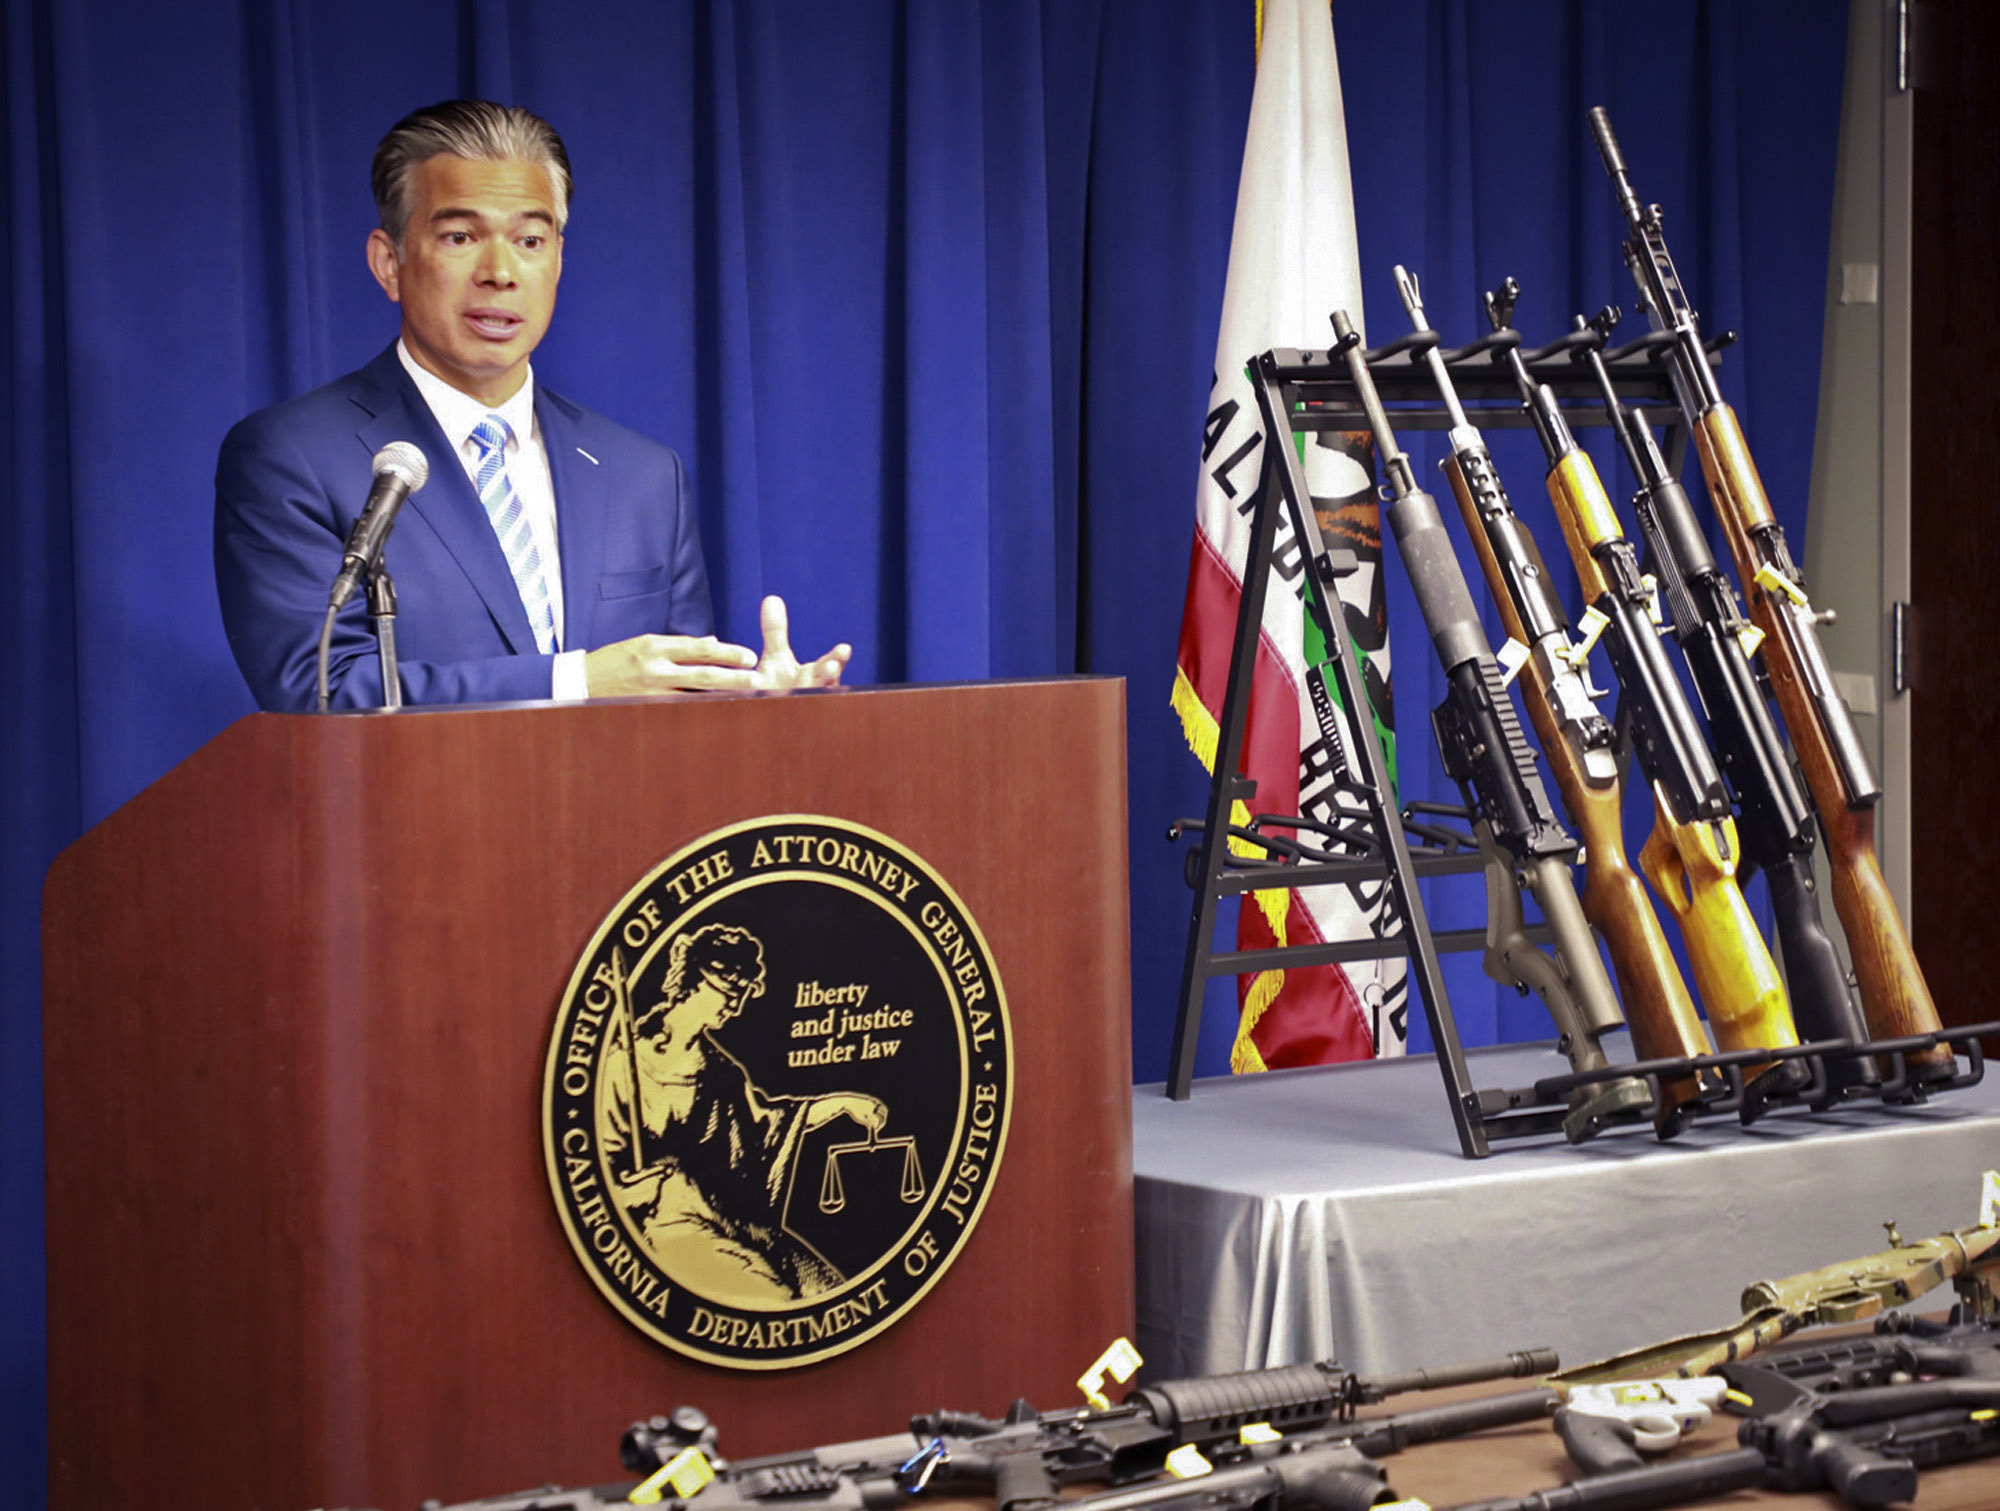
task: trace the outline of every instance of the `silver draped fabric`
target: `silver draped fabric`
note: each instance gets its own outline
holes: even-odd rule
[[[1189,1102],[1173,1104],[1153,1085],[1133,1094],[1138,1340],[1149,1378],[1175,1378],[1334,1356],[1364,1374],[1421,1367],[1552,1345],[1569,1364],[1734,1320],[1744,1286],[1887,1248],[1886,1222],[1912,1240],[1977,1222],[1982,1171],[2000,1167],[2000,1076],[1913,1108],[1778,1112],[1752,1126],[1699,1125],[1667,1145],[1637,1127],[1583,1144],[1504,1144],[1484,1162],[1460,1158],[1435,1061],[1422,1058],[1199,1081]],[[1480,1088],[1516,1087],[1567,1068],[1551,1046],[1518,1045],[1472,1053],[1473,1080]],[[1943,1309],[1952,1297],[1945,1289],[1920,1309]]]

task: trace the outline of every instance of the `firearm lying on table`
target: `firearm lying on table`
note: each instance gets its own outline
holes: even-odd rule
[[[1452,1511],[1629,1511],[1674,1506],[1743,1488],[1833,1491],[1850,1507],[1875,1508],[1914,1498],[1919,1469],[2000,1454],[2000,1172],[1984,1174],[1979,1224],[1908,1244],[1894,1235],[1889,1250],[1746,1288],[1738,1324],[1678,1338],[1555,1375],[1550,1383],[1569,1395],[1554,1424],[1583,1479],[1533,1494],[1457,1507]],[[1716,1401],[1744,1418],[1735,1450],[1647,1464],[1641,1453],[1665,1450]],[[1950,1281],[1959,1299],[1942,1325],[1890,1311]],[[1805,1326],[1872,1319],[1876,1334],[1766,1348]],[[1620,1386],[1616,1381],[1677,1370],[1679,1376]]]
[[[1844,1324],[1868,1320],[1913,1300],[1949,1280],[1967,1314],[2000,1324],[2000,1212],[1995,1211],[2000,1178],[1990,1171],[1979,1224],[1906,1243],[1890,1224],[1890,1249],[1777,1280],[1757,1281],[1741,1294],[1742,1315],[1734,1324],[1653,1344],[1563,1372],[1555,1378],[1558,1384],[1596,1383],[1646,1375],[1696,1376],[1765,1347],[1809,1326]]]
[[[1156,1384],[1135,1389],[1124,1403],[1038,1413],[1021,1400],[1000,1420],[944,1411],[915,1417],[907,1433],[733,1462],[718,1455],[716,1429],[692,1407],[633,1426],[620,1445],[625,1467],[648,1478],[632,1484],[563,1491],[552,1487],[466,1503],[437,1511],[596,1511],[609,1506],[656,1503],[670,1511],[883,1511],[923,1495],[989,1499],[997,1511],[1055,1506],[1063,1487],[1091,1483],[1115,1487],[1060,1502],[1079,1511],[1241,1511],[1273,1505],[1291,1511],[1359,1511],[1396,1500],[1376,1459],[1417,1444],[1544,1418],[1561,1402],[1555,1391],[1537,1388],[1378,1418],[1356,1419],[1355,1409],[1393,1395],[1506,1378],[1540,1378],[1558,1367],[1554,1353],[1540,1350],[1453,1368],[1362,1380],[1330,1361]]]
[[[1911,1501],[1918,1494],[1919,1470],[2000,1454],[2000,1328],[1960,1307],[1942,1325],[1894,1314],[1879,1318],[1874,1337],[1788,1348],[1716,1366],[1712,1377],[1726,1409],[1744,1418],[1733,1450],[1647,1464],[1631,1422],[1565,1405],[1555,1413],[1557,1432],[1585,1477],[1551,1490],[1457,1507],[1451,1511],[1645,1511],[1756,1487],[1779,1491],[1827,1490],[1861,1511]]]

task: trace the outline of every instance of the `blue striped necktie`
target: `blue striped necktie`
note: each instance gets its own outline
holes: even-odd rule
[[[541,653],[548,654],[556,649],[553,611],[541,556],[521,500],[512,488],[505,466],[505,447],[513,432],[501,415],[489,413],[470,435],[480,452],[476,482],[478,494],[504,552]]]

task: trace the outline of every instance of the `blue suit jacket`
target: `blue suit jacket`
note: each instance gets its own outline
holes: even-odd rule
[[[504,553],[459,459],[391,347],[358,372],[241,421],[226,437],[218,460],[215,549],[223,621],[234,655],[261,707],[278,711],[314,707],[318,634],[347,534],[370,492],[373,454],[392,440],[418,444],[430,463],[428,482],[403,505],[383,555],[397,588],[396,640],[404,699],[408,703],[485,702],[548,698],[552,659],[539,653]],[[644,633],[708,634],[712,611],[684,469],[674,452],[538,386],[535,409],[547,451],[557,510],[567,649],[591,649]],[[335,621],[330,676],[334,706],[379,706],[383,701],[375,640],[362,593],[354,594]]]

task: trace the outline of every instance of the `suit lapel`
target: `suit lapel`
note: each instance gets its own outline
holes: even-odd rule
[[[565,648],[589,648],[592,644],[598,585],[603,570],[605,469],[583,444],[579,411],[565,399],[538,388],[536,405],[556,500],[565,621]]]
[[[503,548],[459,458],[391,348],[363,370],[364,383],[355,400],[369,415],[358,433],[370,456],[392,440],[413,441],[423,450],[431,468],[425,486],[406,501],[405,509],[415,511],[439,538],[468,578],[513,654],[534,654],[538,648]]]

